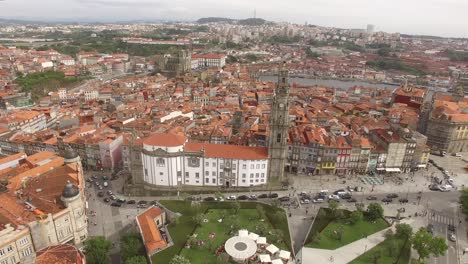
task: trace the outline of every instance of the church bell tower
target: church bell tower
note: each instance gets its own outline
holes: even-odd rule
[[[278,80],[271,108],[270,121],[269,146],[268,150],[269,156],[269,160],[268,177],[276,179],[283,180],[287,156],[287,142],[289,126],[289,93],[290,89],[289,80],[289,72],[286,68],[285,63],[279,68]]]

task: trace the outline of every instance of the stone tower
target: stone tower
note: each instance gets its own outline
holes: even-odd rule
[[[284,64],[283,64],[278,73],[278,82],[276,87],[272,105],[271,107],[270,122],[269,145],[268,151],[269,155],[269,162],[268,177],[281,180],[284,178],[284,174],[287,155],[287,142],[289,126],[289,91],[290,87],[289,82],[289,73]]]

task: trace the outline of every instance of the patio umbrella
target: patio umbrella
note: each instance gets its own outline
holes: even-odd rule
[[[269,253],[273,255],[274,254],[279,251],[278,247],[274,246],[276,245],[270,244],[272,245],[269,245],[266,249]]]
[[[250,232],[248,236],[249,238],[255,241],[259,238],[259,235],[256,234],[252,232]]]
[[[260,256],[259,254],[259,259],[261,263],[267,263],[271,262],[271,259],[269,255],[265,254],[261,254]]]
[[[286,260],[288,260],[290,257],[291,253],[289,251],[281,250],[280,249],[279,256],[280,258]]]
[[[258,243],[256,244],[263,245],[267,243],[266,238],[267,237],[258,237],[256,241]]]
[[[240,230],[239,231],[239,237],[248,237],[248,231],[244,229]]]

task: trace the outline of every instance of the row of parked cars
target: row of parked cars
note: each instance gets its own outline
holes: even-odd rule
[[[272,193],[270,194],[261,194],[257,196],[258,195],[241,195],[239,196],[231,195],[225,198],[221,197],[207,197],[202,200],[207,201],[212,201],[237,200],[254,200],[270,198],[278,198],[279,195],[276,193]],[[188,197],[187,200],[198,200],[197,198],[192,196],[193,197]]]

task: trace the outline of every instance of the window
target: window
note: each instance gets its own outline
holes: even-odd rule
[[[253,178],[254,176],[254,174],[252,172],[250,175],[250,178]]]
[[[261,173],[261,178],[264,178],[265,176],[265,174],[263,173]]]
[[[257,179],[254,181],[258,183],[260,181]]]
[[[259,173],[256,173],[256,178],[259,178]]]
[[[212,164],[213,167],[216,167],[216,163],[214,161]]]
[[[252,180],[251,178],[250,183],[253,183],[253,179]]]
[[[209,171],[205,171],[205,176],[209,176]]]
[[[185,177],[188,178],[189,176],[189,172],[185,172]]]
[[[212,176],[216,176],[216,172],[214,170],[212,173]]]
[[[255,167],[255,165],[253,164],[251,164],[250,169],[254,169]]]
[[[207,178],[205,178],[205,183],[209,183],[209,179]]]
[[[236,177],[236,173],[232,173],[233,177]]]
[[[260,168],[260,164],[257,164],[256,167],[256,169],[259,169]]]
[[[262,164],[262,169],[265,169],[266,165],[264,164]]]
[[[180,177],[182,176],[182,172],[181,171],[177,171],[177,176]]]
[[[247,180],[242,180],[243,183],[247,182],[245,181]]]
[[[220,169],[224,169],[224,164],[222,162],[220,165]]]
[[[189,158],[188,161],[188,166],[191,167],[199,167],[200,165],[200,160],[198,158],[192,157],[193,158]]]
[[[148,176],[148,172],[146,168],[145,169],[145,176]]]
[[[161,177],[163,174],[163,172],[158,173],[160,174]]]
[[[246,163],[245,165],[244,163],[242,166],[242,169],[246,169],[247,167]]]
[[[224,172],[220,172],[219,175],[221,177],[225,176],[224,175]]]
[[[13,251],[13,247],[10,245],[8,245],[7,248],[7,252],[9,252]]]
[[[198,171],[196,174],[195,172],[195,178],[198,178],[196,179],[200,178]]]
[[[205,165],[207,167],[209,167],[209,162],[206,162]]]
[[[216,179],[212,179],[212,183],[215,184],[216,184]]]
[[[232,165],[233,170],[237,169],[236,168],[236,164],[234,162]]]
[[[162,158],[157,158],[156,163],[157,166],[160,167],[164,167],[165,165],[165,160]]]
[[[19,242],[19,245],[22,246],[27,244],[28,242],[28,237],[26,237],[22,238]]]
[[[276,139],[277,143],[279,143],[281,142],[281,135],[279,132],[277,135],[277,141]]]
[[[24,257],[29,256],[32,252],[31,248],[29,247],[25,249],[22,253],[22,254]]]
[[[0,249],[0,256],[6,255],[5,254],[5,250],[4,249]]]
[[[242,178],[246,178],[246,174],[244,172],[242,175]]]

